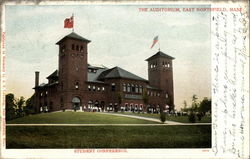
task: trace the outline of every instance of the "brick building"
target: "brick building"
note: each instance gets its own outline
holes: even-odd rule
[[[174,110],[173,72],[172,61],[174,58],[160,51],[147,59],[148,65],[148,80],[142,78],[119,67],[107,68],[104,66],[97,66],[88,64],[88,44],[90,41],[73,32],[66,36],[56,43],[59,47],[59,68],[47,77],[49,83],[45,84],[39,84],[39,72],[35,72],[35,90],[34,99],[36,107],[36,111],[54,111],[66,109],[76,109],[84,111],[135,111],[152,112],[169,111]]]

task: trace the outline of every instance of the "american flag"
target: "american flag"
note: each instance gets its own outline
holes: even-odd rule
[[[153,45],[152,43],[151,50],[154,46],[158,41],[158,36],[156,36],[153,40]]]

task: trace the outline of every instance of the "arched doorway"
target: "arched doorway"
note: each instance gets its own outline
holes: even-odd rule
[[[80,106],[80,98],[76,97],[75,96],[72,100],[72,106],[75,111],[78,110],[79,110]]]

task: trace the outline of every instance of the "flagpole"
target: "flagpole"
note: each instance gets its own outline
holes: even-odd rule
[[[74,33],[74,24],[75,22],[74,17],[74,13],[72,13],[73,21],[72,33],[73,31]]]
[[[160,42],[159,37],[158,35],[158,40],[159,50],[160,52]]]

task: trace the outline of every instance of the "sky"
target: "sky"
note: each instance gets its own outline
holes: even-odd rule
[[[210,33],[210,12],[139,12],[139,8],[206,8],[209,6],[199,5],[194,6],[172,5],[85,5],[73,5],[69,6],[57,5],[8,5],[5,10],[6,48],[6,61],[7,93],[14,93],[16,97],[24,96],[27,100],[34,92],[33,88],[35,83],[35,71],[40,71],[40,83],[47,83],[46,77],[58,68],[58,47],[55,43],[68,34],[73,30],[63,28],[65,18],[69,18],[74,13],[75,32],[85,38],[92,41],[88,46],[88,63],[93,64],[102,64],[107,67],[111,68],[117,66],[129,71],[143,78],[148,79],[147,66],[146,59],[156,53],[160,47],[161,51],[175,58],[173,62],[174,87],[175,103],[177,110],[181,108],[185,99],[190,106],[192,94],[196,94],[201,101],[204,97],[211,97],[211,68]],[[160,41],[151,49],[153,38],[158,35]]]

